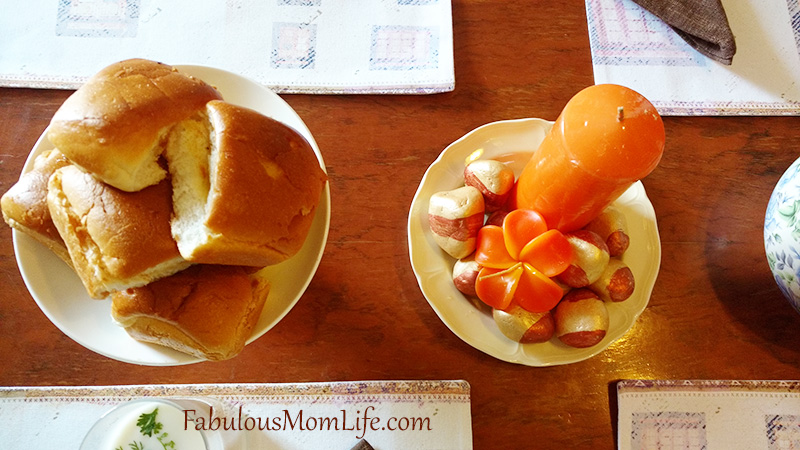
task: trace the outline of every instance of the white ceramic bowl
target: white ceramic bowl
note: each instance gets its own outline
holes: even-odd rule
[[[609,330],[601,343],[589,348],[575,348],[566,346],[555,338],[545,343],[523,344],[509,339],[501,333],[492,316],[458,291],[452,281],[452,268],[455,261],[441,250],[433,239],[428,220],[428,200],[435,192],[453,189],[463,184],[464,160],[477,150],[482,150],[483,157],[502,160],[512,168],[517,176],[552,126],[552,122],[533,118],[495,122],[481,126],[448,146],[430,166],[423,177],[411,205],[408,222],[408,238],[411,263],[422,293],[442,321],[464,342],[500,360],[531,366],[546,366],[574,363],[591,357],[601,352],[629,331],[648,303],[660,266],[661,249],[655,213],[641,182],[636,182],[613,203],[626,215],[631,243],[622,259],[633,271],[637,285],[632,296],[623,302],[608,305],[610,318]]]
[[[15,230],[12,235],[18,267],[29,292],[48,319],[69,337],[89,349],[113,359],[140,365],[171,366],[201,362],[198,358],[161,346],[135,341],[119,326],[114,323],[110,315],[110,301],[91,300],[76,274],[53,253],[30,237]],[[326,185],[309,234],[304,245],[298,254],[288,260],[266,269],[272,283],[269,298],[247,344],[251,343],[277,324],[293,307],[309,285],[319,265],[327,239],[330,222],[330,188]],[[251,80],[223,70],[200,66],[176,66],[184,72],[197,77],[217,87],[226,101],[253,109],[293,127],[309,141],[323,169],[325,165],[320,151],[309,130],[295,111],[275,93]],[[35,156],[53,147],[43,133],[32,150],[23,168],[23,172],[31,170]]]

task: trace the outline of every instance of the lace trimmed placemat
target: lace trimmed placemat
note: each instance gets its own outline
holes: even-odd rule
[[[360,0],[233,0],[199,3],[189,0],[174,0],[167,2],[136,0],[103,1],[99,0],[26,0],[0,15],[0,86],[75,89],[88,77],[113,62],[134,57],[152,59],[172,65],[205,65],[233,72],[252,79],[280,93],[345,94],[424,94],[454,90],[452,14],[450,0],[396,0],[382,1]]]
[[[797,448],[800,443],[800,381],[675,380],[625,380],[617,383],[618,421],[618,450],[671,449],[697,450],[704,449],[756,449],[773,450]]]
[[[638,91],[650,100],[662,115],[800,115],[800,5],[797,0],[722,0],[736,45],[736,52],[730,65],[725,65],[703,55],[689,45],[670,26],[631,0],[585,0],[595,82],[621,84]]]
[[[375,381],[289,384],[234,384],[156,385],[79,387],[0,387],[0,440],[5,448],[62,448],[77,449],[88,431],[98,419],[116,405],[142,398],[190,399],[213,400],[222,405],[216,416],[204,418],[207,428],[216,417],[227,417],[225,424],[232,437],[233,449],[310,449],[349,450],[363,440],[378,449],[439,449],[468,450],[472,448],[470,388],[467,382],[455,380],[418,381]],[[246,447],[237,445],[239,433],[246,434]]]

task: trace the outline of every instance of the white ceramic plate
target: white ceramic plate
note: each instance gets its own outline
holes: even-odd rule
[[[136,364],[160,366],[182,365],[202,361],[188,355],[159,346],[135,341],[120,327],[114,323],[110,315],[110,300],[91,300],[76,274],[55,255],[27,235],[13,231],[14,247],[19,268],[25,283],[32,296],[46,316],[65,334],[86,348],[113,359]],[[267,269],[272,283],[271,291],[260,318],[248,343],[257,339],[279,322],[293,307],[305,291],[319,265],[327,239],[330,221],[330,189],[326,185],[306,242],[298,254],[286,261]],[[282,122],[299,131],[311,144],[323,169],[325,165],[319,149],[309,130],[293,109],[272,91],[250,80],[223,70],[199,66],[175,66],[183,72],[197,77],[217,87],[226,101],[253,109]],[[30,170],[37,155],[52,147],[43,133],[30,153],[22,172]]]
[[[487,309],[476,306],[477,300],[468,299],[456,289],[452,281],[452,267],[455,260],[441,250],[433,240],[428,221],[428,199],[436,192],[453,189],[463,185],[463,172],[466,158],[481,148],[484,157],[506,161],[518,176],[526,162],[552,126],[552,122],[536,119],[522,119],[490,123],[472,131],[446,148],[427,170],[414,197],[409,213],[408,236],[411,263],[421,289],[428,302],[440,318],[457,336],[470,345],[500,360],[532,366],[545,366],[574,363],[595,356],[627,332],[647,305],[659,270],[661,249],[655,214],[641,183],[637,182],[614,203],[627,217],[631,244],[623,259],[633,272],[636,280],[636,287],[632,296],[624,302],[609,305],[610,323],[608,333],[602,342],[590,348],[580,349],[565,346],[556,338],[541,344],[523,344],[510,340],[501,333]]]

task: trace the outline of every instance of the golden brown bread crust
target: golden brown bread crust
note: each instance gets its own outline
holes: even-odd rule
[[[163,345],[207,360],[222,360],[232,358],[241,352],[260,316],[269,291],[269,283],[258,274],[251,274],[247,268],[232,266],[196,265],[176,274],[145,286],[112,294],[112,316],[134,339]]]
[[[158,182],[167,174],[157,163],[162,150],[162,141],[170,126],[203,109],[209,100],[222,98],[215,89],[201,80],[185,75],[168,65],[144,59],[131,59],[112,64],[98,72],[64,102],[52,119],[46,135],[50,141],[74,163],[109,184],[125,191],[136,191]]]
[[[72,265],[65,245],[52,221],[46,201],[47,189],[49,177],[58,169],[70,164],[69,160],[57,150],[50,150],[38,155],[31,170],[21,175],[20,179],[0,199],[4,221],[11,227],[32,237],[46,246],[53,251],[62,259]]]
[[[278,263],[292,256],[302,247],[311,226],[327,178],[309,142],[296,131],[281,123],[252,110],[221,101],[212,101],[207,104],[208,119],[213,130],[209,161],[210,185],[203,217],[194,217],[189,220],[200,219],[202,231],[180,222],[186,221],[180,205],[186,199],[176,198],[176,218],[173,222],[173,233],[185,258],[196,263],[246,265],[261,267]],[[175,191],[183,190],[179,184],[187,182],[179,172],[182,168],[171,161],[169,148],[166,154],[169,161]],[[195,203],[206,199],[194,199]]]
[[[85,285],[90,296],[94,298],[103,298],[113,291],[144,285],[156,279],[170,275],[185,268],[189,265],[180,255],[170,233],[171,201],[171,188],[168,180],[134,193],[121,191],[105,184],[71,164],[59,169],[51,176],[48,187],[47,202],[53,221],[68,249],[75,270]]]

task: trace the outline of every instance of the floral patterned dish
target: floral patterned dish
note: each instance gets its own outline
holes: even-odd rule
[[[765,216],[764,229],[764,241],[767,260],[776,282],[782,292],[794,309],[800,312],[800,158],[788,168],[779,180],[770,198]]]

